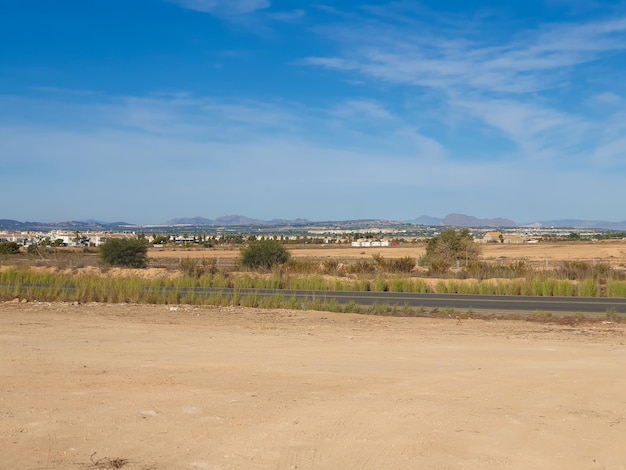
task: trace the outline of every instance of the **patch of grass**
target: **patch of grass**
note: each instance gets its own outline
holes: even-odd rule
[[[620,280],[607,280],[607,297],[626,297],[626,281]]]
[[[551,312],[545,311],[536,311],[532,313],[531,319],[534,321],[543,322],[550,321],[553,319],[553,315]]]
[[[605,313],[606,318],[611,320],[615,320],[619,318],[619,315],[614,307],[609,307],[611,308],[607,309],[606,314]]]
[[[428,312],[423,306],[413,308],[407,305],[380,304],[370,307],[364,307],[354,303],[340,304],[326,293],[331,290],[360,291],[375,290],[407,292],[432,292],[424,280],[400,276],[362,275],[339,278],[328,278],[318,274],[310,276],[294,274],[278,268],[268,273],[222,273],[183,276],[175,278],[163,277],[148,279],[133,275],[121,277],[108,276],[102,272],[85,274],[75,271],[39,271],[35,269],[7,267],[0,270],[0,300],[11,300],[15,298],[44,301],[131,303],[213,305],[238,305],[265,308],[302,308],[340,312],[361,313],[401,316],[438,315],[457,315],[456,310],[449,308],[435,308]],[[510,279],[485,282],[450,279],[438,281],[434,291],[462,293],[485,293],[507,295],[529,294],[552,295],[597,295],[599,288],[595,280],[574,281],[564,280],[550,280],[541,276],[530,279]],[[256,294],[242,295],[243,288],[304,289],[314,291],[316,295],[303,301],[279,295],[267,297]],[[529,317],[535,321],[555,321],[563,316],[554,316],[549,312],[536,312]],[[613,295],[622,293],[626,281],[614,280],[609,282],[608,289]],[[233,293],[217,293],[203,292],[202,288],[223,287],[234,289]],[[606,318],[618,321],[626,320],[613,309],[606,312]],[[572,321],[582,321],[585,317],[579,313]],[[471,307],[466,314],[473,315]]]

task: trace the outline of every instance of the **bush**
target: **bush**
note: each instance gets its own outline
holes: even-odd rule
[[[410,273],[415,267],[416,263],[415,259],[407,256],[407,257],[392,259],[387,262],[388,270],[392,272]]]
[[[472,261],[477,261],[480,253],[480,249],[476,244],[468,229],[457,230],[450,228],[429,240],[426,249],[426,253],[421,263],[429,265],[432,272],[444,272],[456,264],[462,261],[464,265],[468,265]]]
[[[14,242],[0,242],[0,254],[16,254],[20,252],[20,248],[18,243]]]
[[[263,240],[253,241],[246,247],[241,250],[241,261],[244,266],[251,268],[257,268],[270,269],[275,266],[286,263],[290,259],[290,254],[280,241],[271,239],[265,239]]]
[[[287,261],[286,267],[289,272],[296,273],[314,273],[318,271],[319,267],[317,263],[313,260],[305,259],[294,259],[292,258]]]
[[[376,270],[376,266],[374,263],[363,260],[358,260],[353,264],[351,264],[346,267],[346,272],[353,274],[365,274],[372,273]]]
[[[132,239],[110,238],[100,248],[100,256],[105,265],[118,266],[138,268],[142,268],[146,266],[148,245],[145,239]]]
[[[218,273],[217,258],[202,258],[202,260],[190,258],[184,258],[179,261],[179,266],[182,272],[188,276],[199,278],[204,275],[208,274],[212,275]]]
[[[339,262],[335,259],[331,258],[327,258],[321,262],[320,268],[323,273],[330,274],[336,274],[339,269],[340,269]]]

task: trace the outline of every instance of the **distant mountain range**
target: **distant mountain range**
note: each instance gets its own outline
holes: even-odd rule
[[[240,215],[226,215],[213,220],[202,217],[184,218],[177,218],[171,219],[163,223],[163,225],[171,226],[176,225],[200,225],[223,226],[252,226],[305,225],[314,223],[306,219],[285,220],[279,219],[275,219],[268,221],[248,218]],[[516,222],[506,218],[480,219],[475,217],[462,214],[449,214],[443,219],[424,215],[416,219],[402,222],[419,225],[436,226],[477,227],[517,227]],[[347,224],[351,225],[360,221],[329,221],[325,223]],[[395,223],[396,221],[384,221],[377,221],[384,223]],[[368,219],[367,222],[375,222]]]
[[[504,218],[481,219],[463,214],[449,214],[443,219],[424,215],[408,222],[414,223],[419,225],[440,226],[469,227],[516,227],[519,225],[512,220]]]
[[[287,220],[281,219],[275,219],[268,221],[254,219],[239,215],[224,215],[213,220],[198,216],[191,218],[177,218],[171,219],[163,223],[162,225],[170,226],[181,225],[200,225],[223,226],[268,226],[291,225],[303,225],[310,224],[311,221],[304,219]]]
[[[548,228],[546,227],[563,228],[590,229],[599,229],[616,230],[621,231],[626,230],[626,221],[617,222],[603,221],[596,221],[573,219],[562,219],[560,220],[554,220],[523,224],[522,226],[529,227],[539,227]]]
[[[510,219],[501,217],[495,218],[483,219],[463,214],[457,214],[453,213],[441,218],[424,215],[411,220],[401,221],[374,219],[347,220],[341,221],[321,221],[315,222],[305,219],[299,218],[291,220],[281,219],[273,219],[268,221],[250,218],[240,215],[227,215],[212,219],[199,216],[195,217],[184,217],[171,219],[161,224],[141,226],[125,222],[105,222],[92,219],[81,221],[71,221],[47,223],[37,222],[24,222],[8,219],[0,219],[0,231],[48,231],[52,230],[81,231],[112,231],[139,230],[143,227],[149,227],[153,229],[157,227],[196,226],[219,227],[279,227],[332,226],[346,229],[368,227],[410,224],[428,226],[474,227],[513,228],[517,227],[591,229],[620,230],[626,230],[626,221],[616,222],[572,219],[550,220],[519,224]]]
[[[23,231],[50,231],[54,230],[73,231],[117,231],[130,230],[137,225],[124,222],[105,222],[92,220],[80,221],[73,221],[53,222],[49,223],[43,222],[27,221],[23,222],[9,219],[0,219],[0,230]]]
[[[565,219],[549,220],[524,223],[517,223],[510,219],[504,218],[482,219],[462,214],[450,214],[443,218],[440,218],[424,215],[412,220],[406,221],[418,225],[441,226],[468,227],[483,227],[506,228],[524,227],[547,228],[597,229],[616,230],[626,230],[626,221],[614,222],[597,220]]]

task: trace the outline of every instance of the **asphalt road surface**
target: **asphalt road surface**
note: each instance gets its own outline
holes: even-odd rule
[[[444,294],[428,294],[380,292],[324,291],[267,289],[190,288],[180,290],[181,294],[192,293],[196,295],[210,295],[214,294],[247,296],[268,297],[280,296],[287,299],[294,298],[304,301],[336,302],[342,304],[354,303],[360,305],[368,306],[377,304],[394,306],[432,309],[437,308],[442,309],[449,308],[462,310],[489,311],[496,313],[530,313],[538,311],[561,313],[605,314],[608,312],[626,314],[626,298],[545,297],[527,296],[503,296]]]

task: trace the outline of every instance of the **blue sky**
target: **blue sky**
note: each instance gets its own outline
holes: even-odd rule
[[[151,0],[0,0],[0,218],[48,221],[94,219],[149,224],[181,216],[240,214],[261,219],[304,217],[313,220],[380,218],[407,220],[426,214],[439,217],[454,212],[483,217],[508,217],[520,223],[559,218],[625,220],[626,211],[626,3],[618,1],[568,0],[484,1],[409,1]]]

